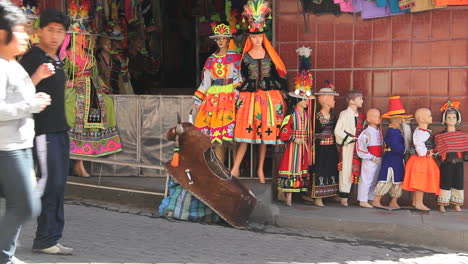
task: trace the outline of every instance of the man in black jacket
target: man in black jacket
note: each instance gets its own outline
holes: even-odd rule
[[[41,179],[38,183],[43,183],[42,211],[37,221],[38,225],[32,251],[50,254],[72,254],[73,249],[62,246],[57,242],[61,239],[64,227],[64,192],[69,169],[69,148],[68,127],[65,115],[64,93],[66,84],[66,78],[62,62],[59,57],[59,50],[65,38],[69,23],[69,19],[61,12],[55,9],[46,9],[41,13],[40,22],[40,27],[37,32],[40,38],[39,44],[33,47],[24,56],[21,63],[30,76],[36,86],[37,92],[45,92],[51,96],[52,104],[44,111],[34,116],[36,134],[34,148],[34,152]],[[41,81],[36,74],[36,70],[44,63],[48,63],[54,65],[55,74]]]

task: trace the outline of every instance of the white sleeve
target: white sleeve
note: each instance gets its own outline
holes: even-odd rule
[[[356,147],[357,153],[360,158],[366,160],[372,160],[376,157],[368,151],[369,139],[368,135],[364,130],[364,133],[361,133],[358,139]]]
[[[42,100],[37,98],[31,98],[31,99],[15,103],[7,103],[7,96],[8,76],[5,70],[0,70],[0,121],[7,121],[11,120],[20,119],[27,117],[32,113],[39,113],[40,107]]]
[[[341,112],[334,130],[334,134],[336,139],[336,144],[341,145],[345,142],[343,142],[347,135],[346,134],[344,131],[345,129],[345,119],[344,115],[345,111]]]
[[[416,129],[413,135],[413,142],[415,146],[416,151],[418,155],[419,156],[424,157],[427,153],[427,148],[425,144],[426,140],[430,137],[430,134],[421,130],[417,129]]]

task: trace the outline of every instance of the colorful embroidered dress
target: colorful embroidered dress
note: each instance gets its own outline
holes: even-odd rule
[[[287,87],[285,78],[280,77],[270,56],[266,53],[264,59],[254,59],[246,52],[241,65],[241,71],[244,81],[241,87],[237,88],[240,92],[237,104],[237,121],[235,129],[235,141],[239,142],[269,144],[281,144],[283,143],[279,138],[281,127],[286,110],[286,106],[281,91],[286,91]]]
[[[310,121],[306,111],[301,112],[296,109],[293,113],[285,117],[281,128],[280,139],[287,142],[286,150],[283,154],[279,167],[278,182],[278,190],[284,192],[307,192],[309,184],[309,175],[308,168],[311,163],[309,144],[307,144],[307,138],[310,127]],[[303,144],[298,144],[294,143],[294,139],[302,139],[306,142]]]
[[[113,104],[112,98],[105,93],[108,89],[97,74],[95,65],[95,59],[92,53],[84,50],[93,50],[94,40],[85,34],[73,33],[73,39],[74,46],[67,54],[66,64],[69,80],[65,94],[66,115],[70,128],[69,132],[70,142],[70,153],[78,155],[96,157],[107,155],[122,151],[122,147],[121,140],[118,133]]]
[[[210,137],[212,143],[216,142],[221,144],[225,141],[232,141],[234,136],[235,116],[235,107],[236,93],[235,88],[241,84],[242,80],[240,74],[240,55],[229,50],[225,56],[219,56],[213,53],[207,60],[204,67],[201,85],[195,93],[194,98],[196,104],[200,105],[199,111],[195,120],[194,126]]]
[[[316,115],[315,130],[315,150],[316,152],[315,157],[314,172],[311,176],[311,198],[321,198],[335,196],[338,192],[338,182],[339,176],[337,168],[338,160],[338,153],[335,141],[334,130],[336,123],[336,119],[333,113],[330,113],[329,119],[325,118],[322,112],[318,112]]]

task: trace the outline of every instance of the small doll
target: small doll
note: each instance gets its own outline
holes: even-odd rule
[[[413,134],[413,142],[416,152],[410,158],[405,168],[405,174],[402,189],[409,191],[413,191],[413,206],[417,209],[423,211],[430,211],[430,209],[423,204],[424,192],[437,194],[438,195],[440,191],[440,171],[433,157],[435,156],[434,145],[434,139],[428,127],[432,122],[431,110],[424,108],[418,108],[415,113],[415,118],[418,125]]]
[[[443,112],[442,121],[446,126],[446,130],[435,136],[437,149],[441,163],[440,168],[440,193],[438,197],[438,204],[441,212],[446,212],[445,207],[450,204],[454,204],[456,212],[460,212],[464,201],[464,167],[463,162],[468,150],[468,133],[456,129],[456,126],[461,123],[461,113],[459,109],[460,102],[454,102],[448,101],[441,109]]]
[[[320,207],[324,206],[322,199],[328,197],[332,197],[338,195],[338,172],[337,168],[338,160],[338,154],[334,134],[334,130],[336,123],[336,117],[332,110],[335,106],[335,97],[340,95],[335,90],[334,84],[326,80],[327,87],[319,89],[319,92],[314,93],[320,106],[320,110],[315,114],[315,135],[314,140],[315,157],[314,164],[310,173],[311,183],[310,194],[302,199],[310,201],[312,198],[315,205]]]
[[[374,193],[375,195],[372,205],[379,208],[384,208],[380,201],[385,194],[389,193],[391,197],[391,201],[389,205],[390,209],[399,209],[400,207],[397,202],[402,193],[402,185],[405,167],[404,168],[405,151],[406,153],[410,146],[406,147],[407,143],[405,140],[403,127],[405,120],[410,118],[413,116],[406,113],[400,98],[400,96],[394,96],[389,98],[389,111],[381,116],[390,120],[389,127],[384,138],[384,150],[381,167],[376,188]],[[405,133],[411,134],[411,130]]]
[[[368,127],[362,131],[358,138],[356,149],[358,156],[362,159],[361,170],[361,180],[358,186],[358,201],[360,202],[360,206],[366,208],[370,208],[374,207],[367,201],[374,200],[374,191],[376,186],[381,165],[381,159],[383,150],[382,147],[383,142],[382,133],[379,127],[381,123],[380,111],[376,108],[372,108],[367,111],[367,119]]]
[[[288,100],[290,110],[288,115],[284,118],[280,134],[280,139],[287,142],[286,150],[283,154],[279,167],[278,182],[278,200],[285,200],[286,205],[291,206],[292,202],[292,193],[308,192],[309,182],[309,174],[308,169],[312,162],[311,151],[309,145],[309,132],[311,128],[311,121],[306,110],[308,106],[308,100],[315,98],[312,96],[303,96],[290,93]],[[286,194],[284,198],[284,193]]]

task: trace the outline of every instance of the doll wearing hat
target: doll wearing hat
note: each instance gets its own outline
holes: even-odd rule
[[[285,117],[281,126],[280,139],[287,143],[286,149],[283,155],[279,166],[278,181],[278,196],[279,200],[285,200],[286,204],[291,207],[292,193],[307,192],[309,184],[309,173],[308,169],[312,162],[311,138],[312,139],[311,129],[310,110],[310,100],[315,98],[312,94],[311,89],[313,81],[312,75],[310,71],[310,62],[311,48],[303,47],[296,50],[298,51],[300,63],[296,81],[296,88],[294,92],[290,92],[288,96],[288,106],[289,112]]]
[[[391,120],[389,126],[384,138],[384,152],[382,160],[382,165],[378,177],[378,182],[374,192],[375,196],[372,205],[379,208],[384,208],[380,201],[385,194],[389,193],[391,197],[390,208],[395,209],[400,208],[397,201],[402,193],[402,188],[401,188],[404,176],[404,155],[407,150],[405,144],[402,125],[405,119],[412,117],[412,115],[406,113],[400,98],[399,96],[394,96],[389,98],[389,111],[381,117]]]
[[[383,150],[382,147],[383,141],[382,131],[378,128],[381,123],[380,111],[376,108],[372,108],[367,111],[367,119],[368,127],[362,131],[358,138],[356,145],[356,149],[358,156],[362,159],[361,170],[361,175],[360,173],[361,180],[358,186],[358,199],[361,207],[370,208],[374,207],[368,202],[374,200],[374,191],[377,183],[378,175],[381,166],[382,154]]]
[[[323,198],[335,196],[338,194],[338,172],[337,168],[338,160],[338,152],[336,147],[336,143],[334,135],[334,130],[336,123],[336,119],[335,114],[331,111],[335,106],[335,97],[340,95],[335,90],[334,86],[331,82],[327,81],[327,86],[314,93],[321,107],[315,116],[314,140],[315,156],[314,164],[311,169],[310,174],[310,193],[302,199],[308,200],[313,197],[315,206],[324,207]]]
[[[312,161],[312,155],[310,147],[310,139],[309,134],[311,127],[311,120],[306,110],[309,104],[309,100],[316,98],[311,95],[307,96],[305,91],[298,94],[297,92],[290,92],[288,98],[288,106],[289,112],[286,116],[281,127],[280,138],[282,141],[287,142],[286,150],[283,154],[279,167],[278,182],[279,199],[283,200],[282,196],[284,192],[286,205],[291,206],[292,197],[292,193],[308,192],[309,182],[309,173],[308,169]]]
[[[463,162],[468,150],[468,133],[456,129],[456,126],[461,123],[461,113],[459,109],[460,102],[455,102],[449,101],[440,108],[443,112],[442,121],[446,126],[446,130],[435,136],[437,149],[441,161],[440,170],[440,193],[438,197],[438,204],[441,212],[446,212],[445,207],[452,203],[455,207],[455,210],[459,212],[464,202],[464,167]]]
[[[249,33],[244,48],[241,63],[241,71],[243,79],[242,85],[237,88],[239,92],[239,99],[237,100],[236,123],[234,135],[234,140],[239,143],[231,172],[233,176],[240,176],[240,166],[246,152],[248,144],[259,144],[257,175],[260,183],[265,183],[263,167],[266,155],[267,145],[283,144],[279,137],[283,120],[286,110],[285,95],[287,91],[286,67],[264,32],[267,20],[271,13],[270,2],[262,0],[249,0],[244,7],[243,16],[249,19]]]
[[[362,92],[355,90],[347,92],[346,99],[348,103],[348,108],[340,113],[337,124],[334,131],[335,138],[337,143],[340,147],[340,151],[339,156],[340,160],[338,168],[339,168],[339,193],[341,200],[341,204],[344,206],[348,206],[348,199],[352,184],[355,183],[355,184],[359,183],[360,167],[361,163],[355,149],[355,143],[362,129],[364,120],[364,115],[359,110],[363,104],[363,96]]]
[[[424,205],[423,201],[424,193],[433,193],[438,195],[440,191],[440,171],[433,157],[435,155],[434,146],[434,139],[428,127],[432,122],[431,110],[424,108],[418,108],[415,113],[415,118],[418,124],[418,125],[413,134],[413,142],[416,152],[408,161],[405,168],[405,174],[402,187],[404,190],[413,191],[413,205],[416,209],[424,211],[429,211],[430,209]]]
[[[231,31],[228,24],[222,23],[213,25],[213,35],[209,37],[217,43],[218,50],[207,59],[203,70],[202,81],[199,88],[194,94],[195,106],[199,111],[194,122],[194,126],[210,137],[211,142],[215,144],[215,151],[218,158],[223,162],[225,154],[225,147],[224,142],[233,142],[235,121],[235,107],[236,93],[235,88],[241,84],[242,80],[240,74],[240,55],[232,51],[228,50],[229,41],[232,36]]]

